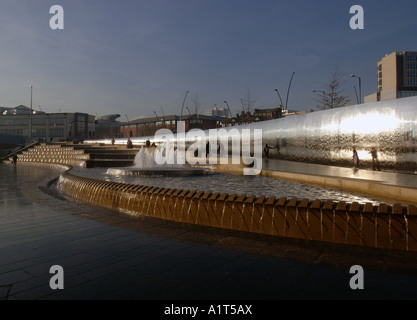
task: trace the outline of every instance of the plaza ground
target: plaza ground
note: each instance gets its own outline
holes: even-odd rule
[[[338,299],[417,299],[417,253],[402,251],[365,248],[258,236],[223,230],[198,227],[140,217],[134,217],[93,207],[88,207],[52,196],[46,188],[48,182],[59,175],[60,171],[44,166],[0,164],[1,182],[0,191],[0,298],[9,300],[66,299],[112,299],[163,300],[241,300]],[[352,290],[349,283],[353,275],[348,272],[352,265],[361,265],[364,270],[364,290]],[[61,265],[64,271],[64,289],[51,289],[49,282],[52,276],[49,272],[52,265]],[[384,184],[384,173],[362,172],[362,178]],[[407,185],[399,177],[396,183],[389,178],[390,182],[399,185]],[[408,175],[404,179],[412,183],[414,175]],[[339,169],[329,168],[334,176]],[[306,171],[314,169],[306,165]],[[377,175],[383,179],[377,182]],[[316,174],[326,174],[315,170]],[[298,171],[303,168],[297,164]]]

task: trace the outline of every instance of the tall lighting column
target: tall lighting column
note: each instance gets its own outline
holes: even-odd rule
[[[31,106],[30,109],[29,127],[29,137],[31,140],[32,136],[32,116],[33,110],[32,112],[33,106],[33,85],[30,85],[31,92],[30,105]]]
[[[355,77],[358,78],[359,82],[359,104],[363,103],[362,102],[361,93],[361,78],[353,74],[352,73],[351,77]]]
[[[288,98],[291,85],[293,77],[295,73],[296,72],[293,72],[291,77],[290,80],[287,92],[286,101],[285,109],[287,110],[288,113]]]
[[[231,113],[230,108],[226,100],[224,102],[226,105],[227,106],[230,118],[232,118],[232,114]]]

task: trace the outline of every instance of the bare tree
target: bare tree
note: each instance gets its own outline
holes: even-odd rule
[[[332,73],[331,71],[331,78],[330,83],[325,86],[325,91],[315,90],[313,91],[318,93],[320,97],[320,104],[317,105],[318,108],[323,109],[330,109],[342,107],[349,103],[350,101],[349,97],[342,95],[343,91],[341,88],[341,84],[340,81],[341,77],[338,71],[336,67]]]

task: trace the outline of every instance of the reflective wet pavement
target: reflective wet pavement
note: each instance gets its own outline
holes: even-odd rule
[[[401,186],[406,187],[417,188],[417,174],[406,173],[388,172],[381,171],[363,170],[362,169],[356,170],[352,168],[341,167],[303,163],[270,159],[264,159],[262,167],[263,170],[267,170],[289,172],[325,176],[348,178],[353,179],[374,181],[374,182],[386,185]]]
[[[261,299],[272,300],[293,299],[417,299],[417,257],[415,253],[342,246],[319,243],[251,236],[222,230],[199,228],[149,219],[136,218],[100,209],[82,206],[53,197],[41,190],[59,171],[41,166],[0,164],[1,183],[0,191],[0,298],[12,300],[55,299],[146,299],[167,300],[188,299],[243,299],[253,301]],[[364,289],[351,290],[349,283],[353,275],[348,272],[351,265],[361,265],[364,269]],[[61,265],[64,271],[64,289],[51,289],[49,283],[53,275],[48,272],[52,265]]]

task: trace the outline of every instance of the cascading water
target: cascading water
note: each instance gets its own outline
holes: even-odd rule
[[[210,169],[206,168],[201,168],[189,167],[179,163],[176,163],[177,155],[176,151],[164,153],[151,151],[151,149],[142,147],[138,153],[136,154],[133,166],[120,168],[109,168],[106,174],[119,176],[124,175],[138,175],[142,174],[149,175],[202,175],[210,172]]]

